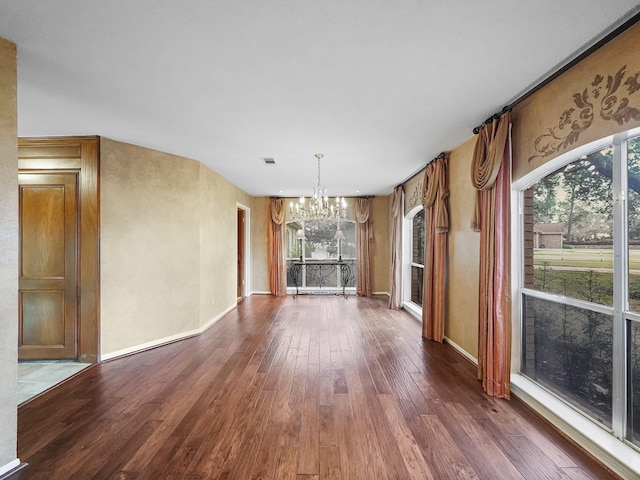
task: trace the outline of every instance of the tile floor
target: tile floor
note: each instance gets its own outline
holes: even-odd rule
[[[17,403],[20,405],[66,379],[74,375],[83,369],[87,368],[92,364],[73,362],[18,362],[18,369]]]

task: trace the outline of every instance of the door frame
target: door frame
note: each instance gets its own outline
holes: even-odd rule
[[[243,210],[245,215],[244,240],[244,256],[243,261],[244,265],[244,269],[243,273],[244,277],[244,284],[242,290],[242,297],[244,298],[249,296],[251,292],[250,277],[251,270],[250,265],[251,252],[250,229],[250,208],[240,203],[236,202],[236,206],[237,210]],[[236,218],[237,220],[237,213]]]
[[[78,361],[86,363],[98,363],[100,358],[100,312],[99,241],[100,215],[99,188],[99,150],[100,138],[96,136],[80,136],[76,137],[54,137],[18,138],[18,169],[20,173],[55,172],[65,171],[78,173],[78,192],[79,228],[77,249],[78,253],[77,273],[78,303],[77,307],[78,317],[77,347]]]

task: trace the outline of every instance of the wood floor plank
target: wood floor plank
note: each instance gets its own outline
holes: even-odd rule
[[[531,473],[542,479],[559,479],[568,480],[569,478],[561,468],[559,467],[548,457],[527,437],[523,434],[517,435],[504,435],[496,424],[487,420],[479,420],[478,423],[488,432],[490,436],[506,455],[517,469],[522,473],[527,474]]]
[[[320,375],[319,382],[319,403],[322,405],[328,405],[332,404],[333,398],[333,379],[330,371],[328,375]]]
[[[340,456],[338,447],[332,446],[321,446],[319,453],[319,459],[320,471],[318,476],[319,480],[342,480],[340,461]]]
[[[319,404],[319,446],[336,446],[337,444],[336,429],[334,413],[334,408],[332,404]]]
[[[365,478],[377,478],[381,479],[392,478],[403,478],[406,474],[402,460],[394,454],[396,449],[390,440],[386,426],[381,423],[380,411],[374,406],[375,410],[370,412],[365,392],[358,372],[348,367],[345,373],[349,390],[349,398],[354,427],[350,434],[349,440],[354,444],[353,449],[356,453],[357,463],[365,463]],[[391,450],[389,455],[383,455],[383,446],[388,446]],[[396,475],[389,477],[389,469]],[[369,391],[374,390],[370,387]]]
[[[403,311],[388,310],[385,299],[327,296],[276,297],[256,295],[246,299],[201,335],[95,366],[18,409],[18,456],[29,464],[22,478],[51,480],[76,479],[192,479],[345,480],[448,479],[610,479],[614,476],[518,401],[497,400],[484,395],[472,365],[448,345],[422,340],[420,323]]]
[[[296,480],[297,476],[297,464],[299,447],[295,446],[286,446],[282,445],[279,454],[276,468],[274,476],[274,480]]]
[[[257,407],[267,401],[265,395],[261,395],[263,385],[266,373],[257,373],[253,365],[248,365],[246,370],[247,378],[253,374],[251,381],[241,380],[237,382],[237,391],[243,392],[243,385],[248,383],[248,387],[238,400],[234,399],[222,406],[220,411],[216,414],[209,430],[212,434],[202,438],[202,442],[197,446],[198,450],[187,473],[194,475],[204,472],[219,471],[227,466],[228,458],[235,455],[246,430],[252,422],[261,422],[264,418],[254,416]],[[265,391],[272,395],[274,391]],[[235,376],[237,380],[243,376]]]
[[[576,467],[570,467],[568,468],[563,468],[563,472],[572,480],[594,480],[594,478],[586,473],[582,468]]]
[[[272,416],[267,422],[261,440],[260,447],[258,450],[251,474],[248,478],[255,480],[262,480],[273,479],[277,463],[278,455],[280,448],[280,439],[283,428],[283,422],[276,420]]]
[[[424,447],[425,455],[436,474],[436,478],[441,479],[478,479],[477,475],[449,434],[447,430],[437,416],[433,415],[425,415],[421,417],[425,430],[425,434],[430,440]]]
[[[153,435],[161,422],[156,421],[147,421],[119,448],[114,453],[92,478],[115,478],[118,476],[131,478],[133,472],[122,471],[124,466],[134,452],[138,451],[148,438]],[[136,477],[138,476],[138,472],[134,472]]]
[[[380,402],[394,438],[406,467],[409,477],[413,479],[433,479],[442,477],[435,477],[428,465],[412,432],[402,419],[402,415],[395,401],[389,394],[380,395]]]
[[[297,354],[298,351],[290,348],[287,352],[286,358],[282,360],[285,364],[281,370],[276,389],[276,394],[273,405],[271,415],[274,421],[281,422],[285,422],[288,411],[288,406],[293,384]],[[300,384],[305,379],[299,377]]]
[[[493,442],[491,438],[462,405],[455,402],[449,402],[440,409],[438,415],[439,420],[443,423],[454,441],[464,453],[467,460],[479,477],[484,478],[491,478],[497,480],[521,480],[525,478],[509,460],[498,446]],[[473,449],[478,445],[482,445],[482,449]],[[486,462],[487,458],[491,458],[491,462]]]
[[[319,474],[319,441],[320,429],[319,406],[319,373],[318,364],[309,364],[307,371],[304,401],[301,421],[300,444],[298,467],[297,474]]]
[[[282,440],[283,444],[289,446],[294,446],[299,447],[300,443],[300,435],[302,420],[302,416],[304,401],[304,389],[306,381],[305,377],[301,375],[294,375],[286,410],[285,425],[283,429]]]
[[[334,399],[336,424],[337,445],[338,444],[341,468],[341,472],[343,480],[356,480],[360,478],[369,478],[365,476],[364,477],[366,466],[361,465],[356,456],[354,445],[352,440],[355,428],[349,399],[347,395],[336,395]]]
[[[268,417],[268,413],[271,407],[275,393],[273,390],[262,389],[256,406],[252,409],[250,421],[246,423],[246,426],[240,425],[235,429],[236,437],[230,442],[231,448],[225,458],[225,462],[218,468],[219,472],[212,472],[207,478],[211,479],[218,478],[228,478],[245,479],[249,478],[254,466],[255,460],[258,456],[264,432]]]

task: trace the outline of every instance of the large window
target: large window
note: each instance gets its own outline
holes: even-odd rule
[[[412,221],[411,250],[412,254],[411,271],[411,301],[421,307],[423,303],[423,284],[424,262],[425,225],[425,210],[421,209],[413,218]]]
[[[423,303],[423,279],[425,255],[424,249],[425,239],[425,210],[419,205],[408,212],[404,218],[403,227],[403,307],[417,316],[420,316]]]
[[[523,270],[521,293],[522,320],[521,373],[555,394],[620,438],[640,447],[640,137],[615,141],[562,165],[553,172],[539,179],[522,192]]]
[[[342,220],[318,220],[299,222],[287,222],[286,228],[287,283],[287,287],[295,287],[294,280],[289,273],[293,262],[313,260],[340,260],[349,265],[351,274],[347,280],[346,289],[355,289],[356,275],[356,238],[354,221],[341,219]],[[318,270],[303,267],[299,288],[303,290],[312,291],[338,289],[342,289],[343,281],[340,268],[327,269],[322,271],[322,275],[318,275]],[[336,233],[340,231],[342,235]]]

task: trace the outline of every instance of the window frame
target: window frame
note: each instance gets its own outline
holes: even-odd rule
[[[413,219],[424,209],[422,205],[417,205],[405,214],[403,221],[403,284],[402,289],[403,293],[402,300],[402,307],[418,318],[422,319],[422,307],[411,300],[412,266],[422,267],[424,273],[424,266],[413,262]]]
[[[613,332],[612,425],[610,430],[590,417],[587,413],[552,393],[562,403],[596,424],[601,429],[608,432],[626,445],[636,450],[640,447],[627,439],[628,366],[627,347],[627,334],[629,322],[640,322],[640,314],[628,311],[627,291],[628,281],[627,176],[620,165],[627,164],[626,141],[640,136],[640,127],[615,135],[611,135],[564,153],[540,166],[512,183],[511,199],[512,203],[512,253],[511,257],[512,273],[512,317],[513,337],[511,358],[512,383],[517,386],[533,380],[527,379],[523,382],[521,378],[523,354],[522,350],[524,313],[522,297],[526,295],[609,314],[613,317]],[[612,181],[614,256],[613,274],[614,290],[613,303],[611,307],[530,289],[524,287],[524,191],[565,165],[607,146],[613,146],[614,169]],[[540,389],[542,395],[550,392],[536,383],[532,390]]]
[[[327,285],[320,287],[306,285],[306,267],[303,266],[302,273],[302,284],[297,289],[298,292],[313,293],[319,293],[323,292],[332,293],[338,293],[343,291],[341,284],[342,280],[340,268],[336,268],[336,285]],[[343,263],[353,263],[352,271],[355,275],[355,267],[358,255],[357,241],[355,245],[355,256],[349,257],[342,254],[342,249],[338,239],[331,239],[335,241],[336,255],[341,255]],[[289,269],[287,265],[289,261],[295,261],[301,259],[298,257],[288,257],[288,244],[289,240],[288,235],[285,235],[285,266],[288,285],[289,277]],[[357,226],[355,220],[348,218],[333,219],[336,223],[336,231],[344,223],[349,223]],[[306,257],[306,243],[307,239],[305,235],[301,242],[301,256],[304,261],[312,259]],[[306,220],[285,220],[285,231],[288,231],[287,226],[293,223],[299,223],[304,231]],[[356,290],[356,286],[347,286],[343,288],[345,292],[354,293]],[[296,292],[296,287],[287,285],[287,294],[292,294]],[[338,258],[332,259],[327,258],[327,260],[338,260]],[[299,240],[294,238],[296,245]]]

